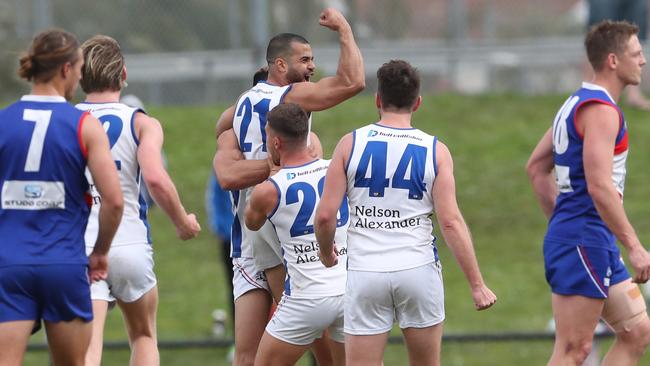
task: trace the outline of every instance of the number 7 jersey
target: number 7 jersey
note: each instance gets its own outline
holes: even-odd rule
[[[434,209],[432,190],[437,171],[435,154],[437,138],[414,128],[401,129],[372,124],[354,131],[352,151],[346,168],[350,217],[348,233],[348,266],[349,270],[385,272],[409,269],[437,261],[437,251],[432,233],[433,226],[430,216]]]

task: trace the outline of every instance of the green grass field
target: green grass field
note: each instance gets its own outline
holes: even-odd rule
[[[436,135],[449,146],[454,158],[459,203],[474,237],[474,243],[484,277],[499,298],[495,307],[485,312],[474,312],[469,289],[462,274],[442,239],[438,241],[444,268],[447,319],[445,325],[445,333],[476,332],[543,331],[551,316],[550,295],[544,279],[541,245],[545,221],[530,189],[524,169],[525,162],[537,141],[549,126],[565,96],[531,97],[510,95],[490,96],[472,96],[443,95],[425,98],[422,108],[414,115],[414,126]],[[165,150],[168,157],[170,174],[176,183],[186,208],[200,216],[203,231],[198,239],[190,242],[176,240],[174,228],[159,209],[150,212],[160,293],[158,332],[160,340],[208,338],[211,332],[211,311],[216,308],[227,308],[224,274],[219,259],[219,245],[209,232],[204,211],[204,192],[215,148],[214,122],[224,106],[200,108],[151,108],[151,114],[162,121],[166,133]],[[644,143],[650,136],[646,113],[626,109],[630,133],[630,152],[625,203],[628,214],[642,240],[650,238],[650,184],[650,170],[645,159],[650,155],[650,144]],[[443,365],[543,365],[550,354],[552,346],[550,341],[497,343],[443,343]],[[372,98],[364,95],[331,110],[314,114],[314,129],[322,140],[326,156],[330,155],[338,139],[345,133],[359,126],[376,121],[377,115]],[[162,350],[162,365],[225,365],[225,350]],[[118,310],[110,314],[106,332],[106,340],[126,340]],[[386,348],[385,365],[402,365],[407,363],[404,346],[394,345]],[[128,351],[106,351],[105,365],[127,365]],[[47,361],[44,352],[29,352],[25,365],[46,365]],[[40,342],[44,337],[40,334],[33,339]],[[649,356],[641,364],[650,364]]]

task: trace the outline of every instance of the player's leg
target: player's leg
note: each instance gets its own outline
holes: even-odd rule
[[[23,359],[31,331],[34,325],[34,320],[25,320],[23,321],[12,321],[0,322],[0,366],[19,366],[23,364]]]
[[[611,254],[612,281],[613,285],[609,288],[608,297],[605,301],[602,317],[616,333],[616,339],[603,361],[602,365],[636,365],[650,342],[650,320],[647,315],[645,301],[638,286],[631,281],[629,274],[620,258],[620,254],[616,252]]]
[[[310,348],[310,350],[316,359],[319,366],[330,366],[334,365],[332,343],[328,338],[327,331],[325,331],[322,337],[315,339]]]
[[[389,332],[392,328],[394,319],[394,311],[389,273],[353,271],[349,270],[347,279],[344,306],[344,320],[346,365],[381,365],[384,351]]]
[[[568,296],[555,294],[552,294],[552,302],[553,312],[556,328],[556,336],[552,355],[548,365],[581,365],[591,351],[594,330],[597,324],[604,305],[604,300],[575,295]]]
[[[422,328],[406,328],[402,329],[409,356],[409,364],[414,366],[417,365],[427,365],[436,366],[440,365],[440,358],[441,342],[443,327],[442,322],[433,326]]]
[[[332,365],[339,366],[346,366],[345,346],[344,342],[338,342],[333,340],[328,342],[328,347],[330,351],[331,355]],[[319,365],[320,366],[320,362]]]
[[[233,264],[234,278],[233,282],[235,303],[235,347],[234,366],[246,366],[253,365],[260,340],[266,326],[272,301],[264,273],[257,270],[252,258],[233,258]]]
[[[283,265],[280,264],[273,267],[263,269],[265,275],[274,301],[279,304],[283,293],[284,287],[284,283],[286,276],[286,271]]]
[[[160,361],[157,343],[156,322],[158,299],[157,281],[154,271],[153,251],[151,245],[147,243],[137,244],[113,247],[109,255],[109,272],[107,280],[111,287],[111,293],[117,300],[118,305],[122,311],[131,349],[130,365],[158,365]]]
[[[156,320],[158,297],[158,291],[156,285],[138,300],[131,302],[125,302],[118,299],[118,304],[123,314],[131,348],[131,352],[130,365],[158,365],[160,361],[159,353],[157,343]]]
[[[444,305],[444,291],[442,279],[442,269],[439,261],[407,270],[399,271],[390,274],[391,278],[392,290],[395,307],[395,314],[405,339],[408,352],[410,365],[440,365],[440,347],[443,328],[442,324],[445,318]]]
[[[309,347],[309,345],[297,345],[285,342],[272,336],[268,332],[264,332],[258,348],[257,355],[255,359],[255,366],[285,366],[294,365]]]
[[[103,335],[105,322],[108,310],[109,302],[104,300],[92,300],[93,317],[91,339],[85,358],[85,366],[97,366],[101,365],[101,361],[103,348]]]
[[[55,322],[45,321],[45,325],[52,363],[55,366],[80,366],[84,365],[85,357],[92,332],[92,323],[78,318],[69,321],[63,321]]]
[[[35,324],[35,320],[40,318],[37,300],[35,293],[37,286],[33,276],[34,268],[26,266],[9,266],[0,269],[0,366],[16,366],[21,365],[30,335]]]
[[[345,334],[345,359],[347,365],[364,366],[381,366],[383,362],[383,356],[388,338],[389,332],[386,332],[381,334],[367,335],[359,335]]]
[[[83,365],[92,333],[92,305],[86,265],[49,265],[39,267],[38,273],[40,286],[40,292],[42,296],[41,305],[43,309],[43,315],[52,361],[55,366],[64,365]]]

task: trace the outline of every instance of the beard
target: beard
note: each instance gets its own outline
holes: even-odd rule
[[[294,83],[301,82],[309,81],[310,75],[310,73],[303,74],[293,68],[289,68],[287,72],[287,79],[290,83]]]

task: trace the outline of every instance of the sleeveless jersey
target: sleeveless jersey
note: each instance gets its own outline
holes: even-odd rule
[[[86,152],[81,139],[81,129],[86,113],[75,108],[62,97],[26,95],[17,102],[0,111],[0,239],[0,266],[46,264],[87,264],[83,238],[88,218],[89,209],[88,184],[84,175],[86,167]]]
[[[265,124],[266,125],[266,113],[282,102],[283,98],[291,90],[291,85],[277,86],[261,81],[239,97],[234,114],[233,129],[238,140],[240,149],[247,160],[254,159],[267,159]],[[239,257],[252,258],[252,240],[255,234],[246,228],[243,221],[246,204],[252,189],[252,187],[233,192],[233,204],[234,218],[231,237],[231,256],[235,258]]]
[[[401,129],[372,124],[354,131],[352,151],[346,169],[348,184],[347,192],[350,206],[350,225],[348,231],[348,266],[349,270],[386,272],[414,268],[437,260],[437,251],[432,233],[433,226],[430,216],[434,208],[431,192],[436,175],[435,149],[437,138],[414,128]]]
[[[326,268],[320,261],[318,255],[319,246],[314,233],[314,216],[323,190],[326,173],[330,160],[316,160],[301,166],[285,167],[269,179],[276,187],[278,196],[278,204],[273,212],[268,217],[275,228],[281,244],[287,274],[285,284],[285,295],[298,298],[321,298],[327,296],[336,296],[344,294],[346,283],[346,270],[345,266],[347,249],[348,206],[346,198],[342,203],[337,220],[337,227],[335,235],[335,241],[339,263],[332,268]]]
[[[598,213],[588,192],[583,163],[583,138],[576,128],[576,114],[581,106],[587,103],[601,103],[609,105],[616,109],[619,115],[620,128],[617,136],[614,151],[612,175],[612,182],[622,199],[624,188],[626,169],[626,161],[628,150],[628,133],[623,113],[605,89],[597,85],[589,83],[583,83],[582,88],[570,96],[558,112],[553,123],[553,154],[559,194],[557,198],[555,208],[549,223],[545,241],[552,243],[570,245],[579,245],[606,248],[612,248],[615,244],[616,239]]]
[[[137,150],[139,142],[134,130],[134,117],[137,112],[144,112],[140,109],[130,107],[121,103],[83,103],[77,104],[77,108],[88,111],[101,122],[108,136],[112,154],[117,168],[124,200],[123,216],[111,246],[147,243],[151,243],[147,218],[147,206],[146,202],[140,193],[141,178],[140,169],[137,159]],[[94,247],[98,232],[98,218],[101,198],[93,183],[91,174],[87,170],[87,178],[90,185],[93,199],[93,204],[85,237],[86,247]]]

